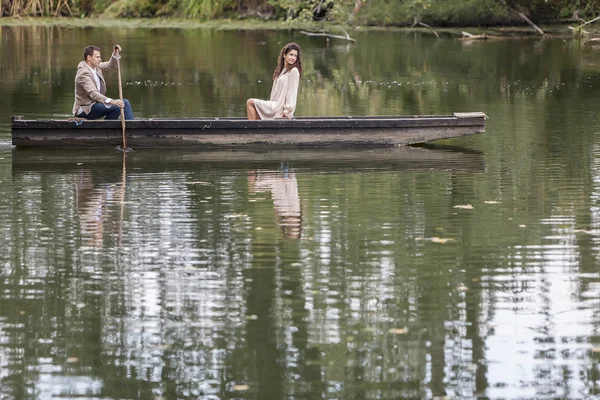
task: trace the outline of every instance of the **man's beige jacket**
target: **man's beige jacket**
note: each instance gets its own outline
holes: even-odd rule
[[[110,61],[102,62],[96,70],[100,81],[100,89],[96,86],[96,81],[90,68],[84,61],[79,63],[75,79],[75,99],[72,113],[76,116],[79,112],[80,106],[84,113],[89,114],[94,103],[104,103],[107,98],[106,93],[106,83],[104,79],[102,71],[107,71],[117,66],[117,57],[111,56]]]

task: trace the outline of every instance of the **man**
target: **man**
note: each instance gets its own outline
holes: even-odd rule
[[[107,62],[102,62],[100,48],[93,46],[89,46],[85,48],[83,53],[84,61],[79,63],[75,80],[75,100],[73,108],[73,113],[76,117],[88,119],[98,119],[104,117],[108,120],[117,120],[120,116],[121,108],[124,108],[124,116],[126,120],[133,120],[134,116],[128,100],[113,99],[106,97],[106,84],[103,75],[103,71],[107,71],[117,66],[117,61],[120,57],[121,48],[116,44],[111,59]]]

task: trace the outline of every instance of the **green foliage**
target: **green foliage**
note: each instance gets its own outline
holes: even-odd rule
[[[357,17],[360,22],[371,25],[405,25],[412,24],[415,20],[422,21],[438,26],[451,25],[485,25],[499,23],[506,21],[508,14],[507,8],[496,0],[458,0],[451,2],[444,0],[412,0],[408,1],[388,0],[369,0],[363,8]]]
[[[136,18],[143,17],[150,17],[154,16],[156,9],[156,2],[152,0],[118,0],[113,3],[104,11],[103,15],[110,17],[132,17]]]
[[[311,10],[320,2],[316,0],[269,0],[269,4],[273,6],[278,17],[289,21],[295,19],[304,20],[308,20],[312,19],[312,14]]]
[[[506,0],[507,5],[512,9],[523,12],[529,15],[532,20],[544,23],[551,23],[566,19],[571,20],[580,18],[587,19],[591,19],[597,16],[600,12],[600,0],[531,0],[527,1],[517,0]]]
[[[0,15],[70,15],[83,16],[98,15],[129,18],[146,17],[180,17],[207,20],[235,15],[242,17],[261,15],[287,21],[311,21],[316,19],[342,23],[407,26],[419,20],[435,26],[496,25],[522,22],[517,13],[522,12],[538,23],[549,23],[588,20],[600,15],[600,0],[395,0],[65,0],[0,0]]]
[[[73,0],[73,2],[81,16],[90,16],[95,14],[97,15],[101,14],[112,4],[114,0]]]
[[[565,0],[561,1],[556,1],[555,7],[558,11],[558,18],[567,19],[575,17],[586,19],[591,19],[597,16],[600,12],[600,0]]]
[[[431,0],[431,6],[423,11],[423,17],[433,21],[437,21],[436,25],[487,25],[500,23],[508,18],[508,10],[499,2],[495,0],[461,0],[450,3],[442,0]]]
[[[182,3],[181,9],[184,16],[192,18],[207,19],[218,17],[224,14],[224,12],[234,6],[236,2],[232,0],[183,0]]]
[[[341,0],[335,2],[331,8],[328,13],[328,19],[334,21],[343,23],[347,22],[352,14],[355,5],[353,0]]]
[[[238,3],[234,0],[136,0],[113,0],[111,4],[103,10],[97,8],[96,12],[100,11],[104,16],[113,17],[141,17],[174,16],[206,20],[221,17],[228,11],[234,8]]]

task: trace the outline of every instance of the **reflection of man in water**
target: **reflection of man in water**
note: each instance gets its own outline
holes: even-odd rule
[[[301,206],[296,177],[294,172],[285,168],[281,171],[263,170],[253,171],[249,176],[249,191],[262,192],[270,190],[274,205],[275,212],[278,217],[280,226],[286,238],[300,238],[302,221]]]

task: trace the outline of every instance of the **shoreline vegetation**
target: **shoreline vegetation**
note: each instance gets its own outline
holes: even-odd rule
[[[593,23],[600,20],[600,0],[589,0],[583,6],[580,0],[535,0],[521,1],[525,6],[514,0],[455,0],[450,3],[446,0],[0,0],[0,26],[36,25],[82,27],[95,26],[134,28],[206,28],[229,29],[295,29],[322,33],[326,36],[352,40],[346,31],[365,30],[404,30],[428,32],[435,35],[460,36],[466,40],[491,39],[505,37],[563,36],[588,37],[598,32]]]
[[[432,33],[433,29],[440,36],[469,38],[469,32],[473,34],[472,40],[481,39],[508,38],[540,38],[537,32],[527,25],[515,26],[492,26],[488,27],[474,26],[461,27],[383,26],[346,25],[337,23],[303,22],[269,21],[254,19],[219,19],[208,21],[197,20],[182,18],[112,18],[97,17],[26,17],[0,17],[0,27],[37,26],[81,28],[98,27],[132,29],[144,28],[149,29],[171,28],[178,29],[198,29],[202,28],[224,30],[296,30],[314,32],[326,32],[324,36],[344,38],[349,32],[368,31],[391,31]],[[559,37],[573,37],[573,32],[567,25],[554,25],[541,26],[546,36]],[[597,30],[591,29],[589,33],[593,35]]]

